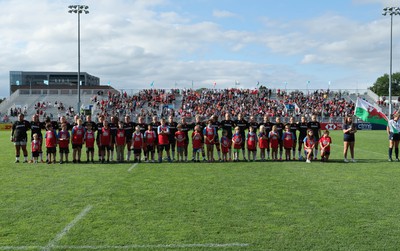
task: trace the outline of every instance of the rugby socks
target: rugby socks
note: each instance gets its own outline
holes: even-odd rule
[[[395,148],[395,154],[397,160],[399,156],[399,148]]]
[[[389,147],[388,156],[389,154],[389,159],[392,159],[392,156],[393,148]]]

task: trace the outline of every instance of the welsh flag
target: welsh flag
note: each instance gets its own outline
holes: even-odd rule
[[[376,124],[379,124],[387,126],[388,124],[388,119],[385,114],[366,101],[360,98],[357,98],[355,112],[355,116],[364,121]]]

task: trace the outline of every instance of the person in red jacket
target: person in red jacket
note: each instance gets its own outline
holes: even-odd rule
[[[223,137],[222,135],[220,142],[221,140],[222,156],[222,161],[224,162],[228,162],[230,159],[231,161],[231,156],[228,157],[228,155],[231,151],[231,147],[232,143],[231,139],[228,136],[228,132],[227,130],[223,130]]]
[[[95,134],[92,128],[92,124],[88,123],[86,127],[85,138],[86,152],[87,158],[87,162],[92,161],[90,162],[94,163],[94,150],[95,138]]]
[[[46,142],[47,156],[48,164],[55,163],[56,159],[56,152],[57,140],[57,136],[55,131],[53,128],[51,123],[48,123],[46,126],[47,131],[46,132],[45,136]]]
[[[141,162],[141,154],[144,143],[144,138],[141,132],[140,133],[140,128],[141,127],[137,126],[135,127],[135,131],[132,136],[132,149],[134,153],[134,162]]]
[[[321,151],[320,150],[321,157],[321,161],[324,162],[328,161],[329,160],[330,152],[330,146],[332,142],[332,140],[330,136],[329,135],[329,131],[327,130],[325,130],[322,137],[320,138],[319,143]]]
[[[254,127],[249,127],[249,131],[247,135],[247,143],[248,157],[248,161],[251,161],[251,154],[253,158],[252,160],[254,161],[256,160],[257,146],[258,138],[257,140],[257,135],[254,129]]]
[[[175,132],[175,139],[177,147],[177,161],[180,162],[178,161],[184,162],[184,152],[186,145],[186,134],[182,129],[182,124],[178,124],[177,128],[177,132]],[[187,162],[187,159],[186,160]]]
[[[107,161],[109,164],[110,160],[111,142],[111,133],[110,129],[108,125],[108,121],[106,120],[103,121],[103,126],[99,132],[101,134],[97,137],[99,138],[99,143],[100,157],[101,163],[104,163],[105,161],[105,156],[107,157]]]
[[[233,135],[232,139],[233,149],[234,147],[233,153],[234,157],[233,158],[235,162],[239,161],[239,157],[240,149],[242,149],[242,144],[243,140],[239,125],[235,127],[235,132]]]
[[[197,158],[197,162],[200,162],[200,152],[203,152],[203,135],[201,131],[201,129],[199,125],[194,126],[194,130],[191,135],[192,139],[193,156],[192,161],[194,162]]]
[[[81,156],[82,146],[84,142],[85,127],[84,129],[83,124],[83,123],[81,119],[77,119],[77,125],[73,127],[71,134],[71,138],[73,151],[73,163],[80,163],[81,161]]]
[[[64,158],[65,156],[65,160],[68,164],[69,145],[70,141],[70,134],[67,128],[68,128],[66,123],[62,123],[61,125],[61,129],[58,133],[59,150],[60,156],[60,164],[63,164]]]
[[[147,161],[150,161],[150,157],[153,163],[155,162],[154,157],[155,153],[156,141],[156,134],[152,128],[152,126],[150,125],[148,125],[148,129],[144,134],[144,147],[146,147],[145,151],[144,149],[144,154],[147,155],[146,158]]]
[[[119,121],[118,124],[118,129],[117,129],[115,141],[117,158],[117,162],[122,163],[124,160],[124,151],[126,142],[126,138],[124,126],[124,122],[123,121]]]
[[[41,151],[41,141],[37,133],[34,133],[32,137],[33,137],[33,139],[31,143],[31,150],[33,161],[34,163],[38,163],[39,152]]]
[[[172,162],[170,156],[169,134],[169,128],[166,124],[166,120],[164,118],[160,120],[161,124],[157,129],[158,139],[158,147],[159,159],[159,163],[161,163],[162,162],[163,150],[165,150],[167,155],[168,161],[171,162]]]
[[[267,149],[269,149],[268,142],[268,137],[265,126],[263,125],[261,125],[259,130],[258,139],[258,143],[260,151],[260,155],[261,161],[265,161],[266,159],[266,154],[265,156],[266,150]]]

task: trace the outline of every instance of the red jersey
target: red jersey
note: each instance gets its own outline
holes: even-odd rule
[[[331,137],[329,136],[326,137],[324,136],[320,138],[319,142],[322,146],[323,147],[328,146],[325,148],[325,152],[326,151],[330,152],[330,145],[332,142]]]
[[[269,148],[268,142],[268,138],[266,134],[262,133],[259,133],[258,138],[258,144],[260,149],[264,149]]]
[[[101,130],[100,139],[100,146],[110,146],[111,144],[111,134],[109,126],[108,128],[103,127]]]
[[[232,140],[234,149],[241,149],[242,147],[242,137],[240,133],[235,133],[233,136]]]
[[[120,145],[125,145],[126,140],[125,129],[117,129],[116,140],[116,145],[122,146]]]
[[[90,130],[86,131],[85,136],[85,143],[87,148],[92,148],[94,147],[95,139],[94,131],[91,130],[89,131]]]
[[[169,143],[169,130],[168,126],[164,125],[165,126],[160,125],[159,127],[158,125],[158,131],[157,129],[158,135],[158,141],[159,145],[168,145]]]
[[[68,148],[70,139],[70,134],[67,129],[66,131],[60,130],[62,131],[59,131],[58,135],[59,143],[59,147],[62,148]]]
[[[210,127],[208,126],[204,128],[204,133],[203,133],[205,136],[205,144],[209,144],[208,145],[216,143],[214,141],[214,139],[216,135],[216,129],[214,127]]]
[[[181,131],[177,131],[175,134],[176,143],[177,147],[184,147],[186,145],[185,142],[186,137],[185,132]]]
[[[202,139],[203,135],[201,133],[194,131],[192,134],[192,141],[193,149],[200,149],[202,146]]]
[[[143,146],[143,137],[141,133],[135,133],[137,132],[133,133],[132,140],[133,143],[132,144],[134,149],[141,149]]]
[[[232,143],[232,142],[228,137],[224,136],[222,136],[220,141],[222,149],[222,153],[228,153],[231,147]]]
[[[56,147],[57,143],[57,139],[56,134],[54,130],[50,131],[46,131],[45,137],[46,139],[46,147],[50,148],[52,147]]]
[[[154,145],[156,139],[156,135],[154,131],[152,130],[148,131],[146,131],[144,135],[145,141],[146,144],[152,146]]]
[[[283,142],[283,145],[285,149],[289,149],[293,147],[294,140],[293,133],[291,132],[283,132],[282,138]]]
[[[311,139],[309,137],[305,137],[303,143],[304,141],[304,147],[307,148],[315,147],[315,140],[313,136]]]
[[[257,144],[257,138],[256,133],[252,132],[252,133],[249,132],[247,136],[247,146],[248,150],[256,150]]]
[[[270,147],[273,148],[278,148],[279,144],[279,134],[276,132],[272,131],[269,133],[269,137]]]
[[[72,141],[71,139],[72,144],[83,144],[84,142],[84,136],[85,130],[83,126],[74,126],[72,130]]]
[[[41,144],[40,140],[34,140],[32,141],[31,150],[33,152],[38,152],[40,149],[40,144]]]

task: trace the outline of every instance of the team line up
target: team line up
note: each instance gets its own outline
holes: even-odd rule
[[[147,162],[162,162],[165,152],[167,161],[187,162],[189,143],[192,148],[192,161],[196,162],[205,161],[210,162],[219,161],[223,162],[236,161],[296,160],[296,151],[298,160],[304,160],[309,163],[317,158],[320,148],[320,161],[329,161],[331,140],[328,130],[321,133],[320,125],[314,114],[308,122],[304,116],[297,123],[293,117],[286,125],[281,122],[280,117],[276,117],[275,122],[271,122],[269,116],[265,115],[262,123],[257,123],[252,115],[247,122],[240,113],[236,120],[232,120],[228,112],[224,120],[218,121],[218,116],[213,116],[204,123],[198,115],[194,123],[188,124],[183,116],[178,124],[171,115],[167,120],[163,118],[158,121],[158,117],[154,116],[151,123],[145,125],[143,117],[139,117],[137,123],[132,121],[129,115],[124,116],[124,121],[112,116],[108,120],[102,115],[98,116],[98,122],[93,122],[90,115],[86,116],[85,122],[77,116],[72,126],[63,116],[59,121],[46,120],[40,123],[38,115],[33,115],[31,123],[24,119],[24,115],[20,114],[12,126],[11,139],[15,146],[16,162],[20,161],[21,150],[24,157],[23,162],[28,162],[27,139],[27,131],[31,131],[31,158],[29,162],[35,163],[44,162],[42,148],[42,143],[46,148],[46,163],[56,163],[56,153],[58,147],[59,155],[59,163],[69,162],[70,145],[72,145],[72,163],[82,163],[82,146],[86,146],[86,162],[94,162],[95,145],[98,149],[98,159],[100,163],[114,162],[114,157],[117,162],[141,162],[142,158]],[[354,135],[357,131],[352,122],[352,117],[345,117],[343,126],[344,138],[344,161],[349,162],[346,150],[350,149],[351,161],[355,162],[354,157]],[[214,148],[218,154],[215,159]],[[156,151],[158,155],[156,161],[155,157]],[[190,130],[194,131],[189,135]]]

